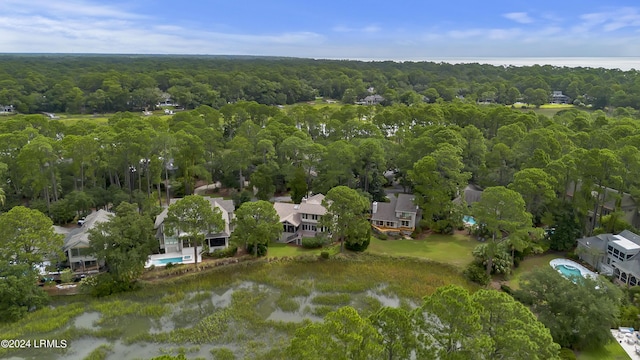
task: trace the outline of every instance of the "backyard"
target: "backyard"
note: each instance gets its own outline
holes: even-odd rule
[[[418,257],[448,264],[454,265],[461,269],[465,267],[473,261],[472,251],[480,243],[471,236],[460,234],[451,235],[431,234],[421,239],[409,239],[383,240],[373,237],[367,251],[374,254],[380,254],[398,256]]]

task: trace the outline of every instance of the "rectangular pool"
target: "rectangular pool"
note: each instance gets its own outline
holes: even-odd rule
[[[182,257],[171,257],[173,258],[168,258],[156,259],[152,261],[152,264],[157,266],[158,265],[165,265],[169,263],[176,264],[184,262]]]

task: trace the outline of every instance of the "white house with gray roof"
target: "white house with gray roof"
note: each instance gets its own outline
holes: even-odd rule
[[[300,204],[277,202],[273,204],[283,226],[283,232],[278,242],[293,243],[300,245],[303,237],[314,237],[317,233],[326,231],[327,230],[319,225],[320,218],[326,213],[326,208],[321,204],[324,199],[324,194],[317,194],[307,198],[303,198]]]
[[[182,236],[182,234],[176,234],[170,237],[165,231],[164,222],[168,214],[168,208],[165,208],[155,219],[154,227],[157,231],[156,236],[159,242],[159,246],[161,254],[151,255],[147,263],[147,267],[153,265],[160,266],[167,264],[162,259],[172,259],[171,263],[194,263],[194,248],[189,239]],[[220,250],[228,247],[230,235],[233,231],[233,227],[232,223],[234,216],[235,207],[232,200],[226,200],[219,198],[204,197],[211,205],[212,209],[218,208],[221,211],[224,222],[224,229],[218,233],[212,234],[205,234],[205,244],[209,247],[210,251]],[[201,262],[201,257],[202,245],[197,248],[198,262]],[[170,199],[170,204],[173,204],[182,199]]]
[[[89,247],[90,243],[89,236],[89,230],[95,228],[99,223],[108,222],[114,214],[102,209],[101,209],[87,216],[82,226],[68,233],[64,241],[63,250],[67,256],[71,270],[75,272],[82,272],[97,271],[100,265],[95,257],[89,254]]]
[[[612,234],[600,234],[595,236],[578,239],[577,252],[582,260],[589,264],[601,273],[613,275],[621,282],[633,286],[640,285],[640,237],[629,230],[625,230],[616,235]]]
[[[414,203],[415,197],[411,194],[405,194],[401,193],[396,196],[390,195],[390,202],[373,202],[371,208],[371,215],[370,220],[372,225],[377,231],[385,233],[392,233],[410,235],[415,229],[418,216],[418,208]]]

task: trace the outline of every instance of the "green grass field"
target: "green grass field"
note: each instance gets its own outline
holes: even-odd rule
[[[480,243],[471,237],[459,234],[453,235],[446,235],[432,234],[423,239],[417,240],[408,240],[404,239],[394,240],[381,240],[373,237],[367,251],[373,253],[400,256],[418,257],[449,264],[463,268],[473,261],[472,250]]]
[[[629,360],[631,359],[622,347],[618,344],[613,337],[611,342],[603,348],[587,351],[576,352],[577,360]]]
[[[519,266],[515,268],[512,274],[510,279],[506,284],[513,289],[519,289],[519,282],[522,275],[528,273],[537,268],[548,266],[550,261],[556,258],[561,258],[562,256],[558,254],[543,254],[545,255],[533,256],[529,257],[520,262]]]

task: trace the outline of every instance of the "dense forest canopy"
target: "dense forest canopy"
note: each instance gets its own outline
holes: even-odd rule
[[[506,104],[522,101],[534,104],[545,101],[552,91],[561,91],[575,103],[601,109],[608,106],[640,108],[640,78],[638,70],[625,71],[600,68],[572,68],[547,65],[525,67],[423,62],[369,62],[285,58],[186,56],[1,55],[0,60],[0,105],[13,105],[19,113],[58,112],[83,113],[127,111],[137,111],[152,108],[168,93],[175,102],[190,110],[202,104],[218,108],[227,103],[245,100],[268,105],[282,105],[312,100],[319,96],[352,103],[368,95],[370,87],[385,98],[385,104],[400,103],[409,104],[424,100],[433,102],[439,99],[450,101],[459,96],[469,100]]]

